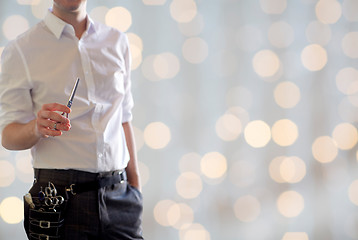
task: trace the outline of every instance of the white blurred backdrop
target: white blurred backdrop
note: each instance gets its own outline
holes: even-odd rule
[[[143,184],[144,204],[143,228],[147,240],[343,240],[358,239],[358,132],[358,0],[127,0],[88,0],[88,11],[93,18],[126,32],[129,36],[133,59],[132,80],[135,103],[133,124],[135,128]],[[30,188],[32,180],[31,157],[28,151],[13,153],[0,148],[0,240],[21,240],[26,238],[22,226],[22,195]],[[0,52],[7,43],[42,19],[52,0],[6,0],[0,2]]]

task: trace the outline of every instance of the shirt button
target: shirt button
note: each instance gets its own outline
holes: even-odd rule
[[[98,155],[98,158],[102,158],[103,156],[102,152],[101,154],[100,152]]]

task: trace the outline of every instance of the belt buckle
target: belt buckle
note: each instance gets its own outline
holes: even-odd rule
[[[123,173],[123,171],[119,171],[118,174],[120,177],[120,184],[124,183],[125,181]]]
[[[44,221],[40,220],[39,226],[41,227],[39,228],[50,228],[50,224],[51,225],[49,221]]]
[[[48,240],[51,238],[49,236],[44,234],[40,234],[39,236],[39,240]]]

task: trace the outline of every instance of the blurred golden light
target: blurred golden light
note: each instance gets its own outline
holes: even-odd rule
[[[328,44],[331,39],[331,34],[332,36],[330,25],[325,24],[319,21],[314,21],[310,22],[306,29],[305,34],[306,32],[306,37],[309,42],[321,45],[325,45]]]
[[[89,14],[92,19],[98,22],[105,24],[105,19],[107,12],[108,14],[109,8],[105,6],[97,6],[91,10]]]
[[[326,24],[333,24],[337,22],[340,18],[342,14],[342,10],[341,5],[338,1],[334,0],[320,0],[316,5],[315,9],[316,15],[319,21]]]
[[[217,179],[223,177],[227,170],[227,161],[225,157],[226,156],[224,156],[218,152],[211,152],[206,154],[205,154],[201,160],[201,170],[204,175],[209,178],[213,179]]]
[[[336,76],[336,84],[338,89],[343,93],[347,95],[354,94],[356,89],[355,85],[358,83],[358,70],[352,67],[346,67],[348,68],[344,68],[339,71]]]
[[[14,39],[19,35],[29,29],[29,24],[28,20],[24,17],[20,15],[12,15],[8,17],[4,20],[4,22],[2,28],[4,36],[9,40],[13,40]]]
[[[260,5],[263,11],[268,14],[280,14],[284,12],[287,6],[287,1],[285,0],[260,0]]]
[[[280,67],[280,61],[277,55],[273,51],[269,50],[262,50],[255,54],[255,55],[253,59],[253,66],[255,71],[259,76],[264,77],[271,77],[277,73]]]
[[[357,22],[358,20],[358,14],[357,16],[358,8],[358,2],[355,0],[347,0],[343,1],[343,14],[348,21],[353,22]]]
[[[281,156],[274,158],[270,163],[269,168],[269,172],[270,176],[275,182],[280,183],[284,183],[285,181],[282,176],[281,173],[281,165],[284,160],[284,159],[288,158],[285,156]]]
[[[294,31],[291,25],[284,21],[277,21],[279,22],[274,22],[270,27],[268,33],[268,38],[271,44],[276,47],[279,48],[285,48],[289,46],[294,40]]]
[[[321,46],[317,44],[312,44],[307,46],[303,49],[303,50],[301,54],[301,60],[302,62],[304,67],[310,71],[318,71],[322,69],[327,63],[327,53],[325,49]]]
[[[170,79],[175,77],[178,73],[180,69],[180,63],[178,57],[173,54],[169,52],[165,52],[165,53],[160,54],[155,57],[153,63],[154,71],[159,78],[164,79]]]
[[[166,0],[142,0],[142,2],[146,5],[150,5],[154,6],[159,5],[164,5],[166,2]]]
[[[306,174],[306,166],[303,160],[298,157],[294,156],[292,157],[285,157],[280,164],[280,169],[279,167],[280,174],[282,178],[285,182],[292,183],[297,183],[301,181],[304,177]]]
[[[356,128],[356,127],[349,123],[341,123],[336,126],[333,131],[332,136],[332,137],[337,144],[338,148],[344,150],[352,149],[357,143],[358,139],[358,132]]]
[[[327,163],[332,161],[337,157],[338,153],[338,148],[337,144],[334,139],[328,136],[321,136],[316,139],[312,145],[312,151],[314,158],[318,161],[322,163]]]
[[[154,61],[156,57],[155,55],[148,55],[144,60],[141,66],[142,73],[145,78],[151,81],[157,81],[161,80],[159,76],[155,73],[154,68]]]
[[[33,5],[32,3],[31,6],[31,10],[33,15],[38,19],[43,19],[46,15],[48,12],[49,8],[51,8],[53,3],[53,1],[41,0],[35,0]]]
[[[227,114],[231,114],[235,116],[240,120],[242,127],[246,126],[246,124],[250,121],[250,117],[248,111],[243,108],[238,106],[233,106],[235,107],[230,107],[226,112]]]
[[[171,134],[170,130],[164,123],[160,122],[153,122],[149,124],[148,124],[144,131],[144,140],[147,145],[151,148],[156,149],[161,149],[167,146],[171,139]]]
[[[188,205],[183,203],[181,203],[177,205],[179,209],[179,217],[177,221],[173,225],[173,227],[180,230],[180,229],[184,229],[192,224],[194,219],[194,212],[192,208]]]
[[[197,13],[197,6],[194,0],[173,0],[171,4],[170,5],[170,13],[174,20],[180,23],[185,23],[189,22],[193,20]]]
[[[190,38],[185,41],[182,48],[182,52],[183,56],[189,63],[198,64],[204,61],[208,56],[208,51],[209,49],[207,43],[202,38],[196,37],[192,37],[194,38]]]
[[[279,183],[297,183],[299,182],[305,177],[306,173],[306,166],[303,160],[296,156],[286,157],[288,156],[280,156],[275,158],[271,161],[271,162],[269,166],[269,173],[271,178],[275,181]]]
[[[303,232],[286,232],[283,237],[282,240],[309,240],[307,233]]]
[[[155,206],[153,211],[155,220],[161,225],[164,226],[172,226],[177,222],[179,218],[179,213],[177,212],[181,210],[176,211],[177,205],[174,201],[170,200],[160,200]]]
[[[179,23],[178,26],[181,33],[185,36],[190,37],[197,36],[201,33],[204,28],[205,23],[202,15],[198,13],[193,19],[192,21],[185,23]]]
[[[275,143],[281,146],[289,146],[293,144],[297,139],[299,134],[297,126],[294,122],[288,119],[282,119],[277,121],[276,121],[272,127],[272,138]]]
[[[237,199],[234,205],[234,209],[235,215],[240,221],[245,222],[252,222],[256,220],[260,214],[261,210],[261,205],[257,198],[251,195],[247,195]]]
[[[279,84],[278,84],[274,91],[274,97],[275,101],[280,107],[285,108],[292,108],[296,106],[300,100],[301,97],[300,90],[293,82],[286,81]]]
[[[219,118],[216,123],[216,132],[219,137],[220,138],[225,141],[232,141],[238,138],[242,131],[242,125],[240,119],[235,116],[236,115],[230,114],[225,114]]]
[[[256,176],[256,171],[255,167],[252,162],[248,161],[241,160],[233,163],[229,169],[230,169],[230,179],[233,184],[241,188],[250,186],[254,181]]]
[[[354,180],[350,185],[348,190],[348,194],[350,201],[354,204],[358,206],[358,180]]]
[[[198,196],[201,192],[203,187],[201,178],[195,173],[191,172],[183,172],[178,178],[176,182],[176,189],[179,195],[184,198],[187,199],[192,199],[198,197]]]
[[[288,218],[292,218],[296,217],[300,215],[304,208],[304,198],[298,192],[294,191],[288,191],[281,193],[277,200],[277,206],[279,213]]]
[[[343,51],[345,55],[351,58],[358,58],[358,43],[357,45],[358,37],[358,32],[348,32],[344,37],[342,41],[342,45]]]
[[[1,217],[6,223],[11,224],[16,224],[20,223],[23,219],[23,201],[16,197],[6,197],[0,204],[0,215]]]
[[[33,182],[34,174],[33,176],[32,158],[30,149],[25,151],[17,152],[16,155],[15,159],[16,161],[16,168],[18,171],[17,178],[19,178],[22,182],[27,183],[31,183]]]
[[[244,26],[240,28],[236,36],[236,41],[240,49],[244,51],[249,51],[249,52],[258,50],[259,49],[263,42],[263,37],[261,32],[256,26],[250,25],[244,25]]]
[[[0,160],[0,187],[7,187],[11,185],[14,182],[15,178],[15,169],[14,167],[9,161],[5,160]]]
[[[130,50],[132,58],[131,70],[134,70],[138,68],[142,62],[142,52],[139,48],[134,45],[134,46],[131,47]]]
[[[130,11],[123,7],[115,7],[110,9],[109,9],[105,17],[105,23],[109,26],[117,29],[123,32],[125,32],[131,27],[132,23],[132,16]]]
[[[167,214],[168,222],[170,226],[174,226],[175,223],[179,220],[180,216],[180,209],[178,204],[172,204],[169,208],[167,212]]]
[[[126,33],[127,36],[131,47],[134,46],[135,46],[141,51],[143,51],[143,41],[137,34],[133,33]]]
[[[255,148],[259,148],[263,147],[267,145],[271,138],[271,133],[270,128],[264,121],[260,120],[256,120],[248,123],[244,131],[244,134],[246,142],[251,146]]]
[[[194,223],[196,224],[192,224],[186,228],[183,229],[179,232],[180,240],[211,240],[209,232],[200,224]]]

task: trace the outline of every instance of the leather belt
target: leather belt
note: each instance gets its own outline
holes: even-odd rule
[[[80,183],[72,184],[68,187],[66,187],[66,191],[67,191],[74,195],[85,192],[90,191],[96,190],[119,183],[122,183],[127,180],[126,174],[125,171],[124,171],[112,176],[103,177],[95,181],[84,183]]]
[[[85,192],[97,190],[101,188],[107,187],[116,184],[126,182],[127,178],[125,170],[119,170],[111,172],[108,172],[104,174],[100,174],[96,177],[96,173],[90,173],[78,172],[74,170],[54,170],[55,171],[44,169],[35,169],[35,182],[45,182],[50,181],[57,185],[61,186],[65,186],[66,191],[74,195]],[[90,175],[93,180],[89,180],[88,182],[74,182],[72,184],[70,179],[67,183],[62,182],[57,183],[56,178],[57,177],[64,179],[66,178],[71,179],[73,175],[76,177],[77,173],[83,176],[83,174]],[[43,177],[43,171],[46,174]],[[51,175],[50,180],[47,179]],[[69,172],[67,176],[67,171]]]

